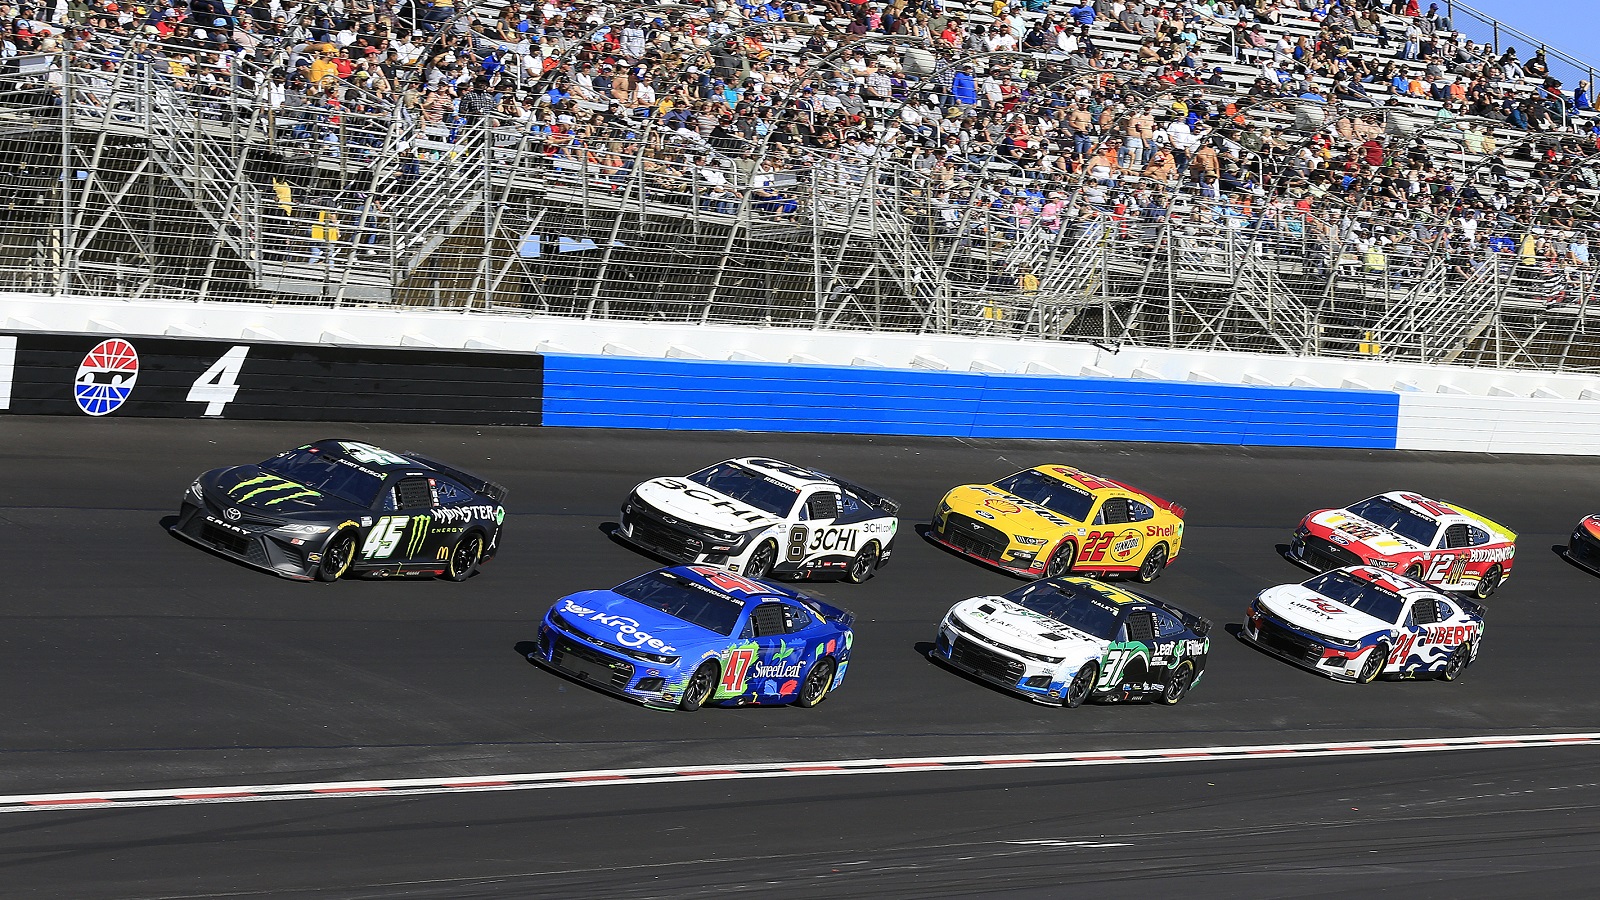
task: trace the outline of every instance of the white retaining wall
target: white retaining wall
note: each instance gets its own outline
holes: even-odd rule
[[[1001,337],[923,335],[710,325],[705,326],[418,309],[317,307],[227,303],[187,303],[0,293],[0,326],[12,330],[231,338],[375,346],[410,346],[931,369],[1399,391],[1402,399],[1398,447],[1415,449],[1600,455],[1600,376],[1214,352],[1117,348]]]

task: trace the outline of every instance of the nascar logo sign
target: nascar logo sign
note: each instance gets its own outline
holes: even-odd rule
[[[110,339],[101,342],[86,354],[78,368],[74,384],[74,399],[80,410],[91,416],[103,416],[115,411],[125,403],[134,388],[139,372],[139,360],[137,352],[131,344],[121,339]]]

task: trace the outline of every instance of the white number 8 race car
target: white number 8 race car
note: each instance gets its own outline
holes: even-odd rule
[[[638,485],[622,506],[622,522],[613,537],[676,562],[717,566],[750,577],[784,576],[809,579],[841,579],[854,583],[865,582],[889,560],[898,526],[898,504],[884,496],[816,470],[766,458],[741,458],[718,463],[687,476],[656,478]]]

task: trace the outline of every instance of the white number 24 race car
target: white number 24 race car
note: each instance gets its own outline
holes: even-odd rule
[[[721,462],[686,476],[656,478],[638,485],[623,504],[621,526],[613,533],[618,539],[677,562],[718,566],[749,577],[785,576],[810,579],[841,579],[854,583],[864,582],[889,560],[898,526],[898,504],[886,497],[820,471],[767,458],[741,458]]]

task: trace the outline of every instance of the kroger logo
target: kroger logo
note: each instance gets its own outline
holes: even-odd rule
[[[566,601],[563,613],[585,618],[601,625],[615,629],[615,642],[621,646],[631,648],[646,648],[663,653],[674,653],[677,649],[641,630],[637,621],[629,617],[610,615],[585,608],[570,601]]]

